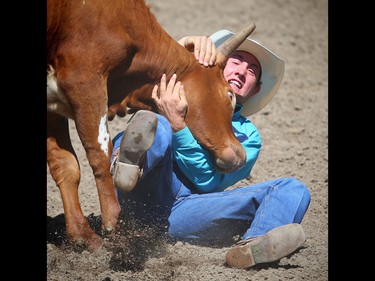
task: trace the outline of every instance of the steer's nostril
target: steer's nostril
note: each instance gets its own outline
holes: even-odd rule
[[[246,153],[243,147],[242,146],[238,147],[232,145],[225,149],[224,149],[220,156],[216,159],[216,163],[217,167],[218,170],[224,173],[228,173],[236,171],[243,167],[245,163],[246,159]]]

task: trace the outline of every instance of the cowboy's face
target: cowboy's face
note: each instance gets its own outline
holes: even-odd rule
[[[256,57],[249,53],[245,51],[235,51],[228,60],[224,69],[223,73],[225,78],[231,86],[236,95],[236,100],[238,104],[243,104],[247,99],[256,94],[260,90],[260,86],[257,82],[261,71],[261,67],[259,62]]]

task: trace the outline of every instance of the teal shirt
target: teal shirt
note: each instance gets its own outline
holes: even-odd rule
[[[245,149],[247,157],[245,165],[241,169],[231,173],[222,173],[217,171],[208,151],[199,145],[190,131],[187,127],[173,134],[173,152],[174,159],[183,173],[194,185],[199,192],[204,193],[222,191],[226,188],[249,176],[252,169],[258,157],[261,147],[261,139],[258,130],[250,120],[240,115],[241,110],[241,106],[237,105],[232,120],[232,124],[235,134]]]

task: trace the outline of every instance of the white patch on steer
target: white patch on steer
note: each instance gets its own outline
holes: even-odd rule
[[[47,72],[47,111],[57,113],[67,118],[74,119],[73,113],[71,108],[68,102],[67,101],[64,93],[57,83],[57,78],[56,78],[54,69],[50,65],[49,68]]]
[[[108,148],[109,138],[109,134],[107,131],[106,123],[107,119],[107,114],[105,114],[101,119],[101,121],[99,126],[99,130],[98,141],[100,145],[101,143],[101,148],[107,157],[108,155]]]

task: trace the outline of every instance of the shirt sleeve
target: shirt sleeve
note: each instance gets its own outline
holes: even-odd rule
[[[195,139],[188,127],[187,127],[173,134],[174,158],[181,170],[185,175],[194,185],[199,192],[205,193],[221,191],[241,180],[249,176],[252,169],[258,157],[261,147],[261,140],[257,129],[250,121],[246,119],[248,121],[241,124],[233,124],[235,134],[240,141],[244,148],[247,156],[245,165],[241,169],[231,173],[222,173],[217,171],[210,155],[208,151],[203,148]]]

